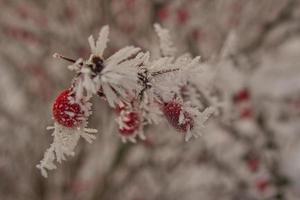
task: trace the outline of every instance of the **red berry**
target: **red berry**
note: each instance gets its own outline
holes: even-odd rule
[[[179,9],[177,12],[177,22],[178,20],[179,24],[183,25],[186,24],[187,20],[188,22],[189,16],[189,12],[188,14],[187,10],[183,9]]]
[[[115,111],[119,116],[119,131],[121,135],[126,136],[132,136],[137,133],[138,133],[141,123],[140,116],[138,112],[134,110],[133,109],[132,107],[122,102],[116,107]]]
[[[123,123],[125,124],[125,127],[119,128],[121,135],[125,136],[129,136],[134,134],[138,131],[140,124],[140,120],[139,116],[137,112],[129,112],[125,114],[124,117]]]
[[[167,7],[162,7],[158,12],[157,14],[159,19],[161,20],[159,21],[165,21],[169,16],[169,11]]]
[[[247,160],[247,165],[248,167],[251,172],[257,172],[258,168],[259,170],[260,163],[259,159],[255,158],[249,158],[251,159]]]
[[[182,132],[187,132],[188,130],[193,128],[194,122],[194,121],[191,115],[186,111],[182,111],[183,107],[179,102],[173,101],[171,101],[164,104],[162,110],[169,123],[176,129]],[[181,112],[183,112],[183,119],[181,124],[180,121],[179,122]]]
[[[263,180],[258,180],[256,183],[256,188],[261,192],[265,192],[268,187],[270,183],[268,180],[262,179]]]
[[[78,126],[83,122],[84,118],[84,112],[79,104],[71,101],[72,98],[74,98],[71,90],[64,90],[57,98],[53,106],[53,115],[55,120],[60,124],[66,127],[72,128]]]
[[[248,119],[252,117],[253,117],[253,112],[251,108],[245,107],[247,108],[243,108],[240,112],[240,117],[243,119]]]
[[[192,38],[196,41],[198,41],[202,40],[205,36],[204,32],[200,29],[196,29],[192,30],[191,34]]]
[[[70,183],[70,188],[72,191],[73,192],[77,194],[79,194],[87,190],[88,188],[89,190],[90,184],[90,183],[86,181],[82,181],[76,180]]]
[[[128,10],[129,9],[133,9],[136,2],[134,1],[136,0],[126,0],[125,3],[125,4]]]
[[[244,89],[240,91],[234,96],[234,102],[236,103],[240,103],[246,101],[248,101],[250,98],[250,94],[248,90],[246,89]]]

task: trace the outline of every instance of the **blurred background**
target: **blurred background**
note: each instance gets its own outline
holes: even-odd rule
[[[0,0],[0,200],[100,200],[104,199],[149,200],[220,200],[274,200],[300,200],[300,0],[85,0],[53,0],[49,1],[33,0],[22,1],[14,0]],[[51,134],[44,128],[53,123],[51,113],[52,104],[58,94],[69,86],[73,75],[67,68],[67,63],[52,58],[52,53],[57,52],[72,58],[87,58],[90,52],[87,39],[90,34],[96,35],[102,25],[108,24],[111,29],[110,41],[107,56],[126,45],[138,45],[145,49],[158,48],[157,39],[152,26],[156,22],[169,29],[179,52],[188,52],[194,55],[201,55],[203,60],[219,67],[213,84],[226,98],[226,109],[208,123],[205,134],[200,138],[187,143],[182,141],[182,136],[165,123],[157,127],[146,127],[147,140],[136,144],[122,143],[119,139],[112,110],[99,98],[93,100],[95,111],[91,119],[91,127],[99,129],[96,141],[90,145],[83,142],[76,148],[76,156],[63,163],[45,179],[35,167],[52,141]],[[230,52],[227,57],[222,57],[222,50],[227,40],[230,44]],[[235,39],[229,39],[232,32]]]

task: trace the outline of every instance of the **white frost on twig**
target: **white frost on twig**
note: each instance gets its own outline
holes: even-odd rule
[[[91,143],[96,137],[91,133],[96,133],[97,131],[98,130],[94,129],[85,128],[85,126],[74,128],[68,128],[61,125],[55,122],[53,127],[49,127],[54,130],[52,134],[53,138],[53,142],[50,146],[46,151],[44,155],[44,157],[37,166],[41,171],[42,175],[47,178],[47,170],[52,170],[57,168],[55,164],[55,160],[59,163],[60,163],[64,160],[66,160],[66,156],[74,156],[75,153],[74,150],[81,136],[83,138],[88,142]]]
[[[109,40],[108,35],[109,37],[109,27],[110,26],[106,25],[102,27],[99,33],[99,34],[98,38],[96,42],[95,41],[92,35],[88,38],[88,39],[92,54],[96,55],[102,58],[103,56],[104,50],[106,49],[107,45],[107,44]]]
[[[174,56],[176,52],[176,48],[175,48],[173,43],[171,39],[171,37],[169,33],[169,30],[163,28],[158,24],[154,24],[154,27],[156,32],[159,37],[160,41],[160,45],[162,56]]]

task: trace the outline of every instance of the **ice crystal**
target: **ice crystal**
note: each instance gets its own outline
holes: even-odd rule
[[[46,151],[43,158],[37,166],[40,169],[43,176],[48,177],[47,170],[51,170],[56,169],[55,160],[59,163],[66,160],[66,156],[74,156],[75,154],[74,150],[81,136],[83,138],[90,143],[97,138],[92,134],[98,131],[94,129],[85,128],[85,125],[80,127],[72,128],[68,128],[61,125],[55,122],[53,127],[47,127],[48,130],[54,129],[52,134],[53,138],[53,142],[50,146]]]

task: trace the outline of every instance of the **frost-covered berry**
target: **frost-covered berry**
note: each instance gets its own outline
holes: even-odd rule
[[[127,138],[128,139],[134,142],[135,138],[138,134],[144,140],[144,136],[142,130],[142,117],[138,110],[134,108],[135,107],[131,104],[129,105],[122,102],[118,104],[118,105],[115,109],[117,116],[118,116],[116,120],[118,124],[118,126],[119,134],[125,142]]]
[[[191,114],[186,111],[183,110],[183,105],[179,102],[175,101],[165,102],[162,108],[162,110],[166,118],[171,125],[176,129],[182,132],[186,132],[192,129],[194,125],[194,121]]]
[[[135,134],[136,130],[137,132],[140,126],[140,118],[137,112],[126,112],[123,117],[123,122],[124,126],[119,128],[119,131],[121,135],[125,136],[129,136]]]
[[[95,129],[87,128],[88,120],[87,122],[88,117],[91,113],[91,108],[92,104],[87,100],[91,99],[83,95],[78,101],[76,98],[75,91],[72,89],[65,90],[57,97],[53,106],[53,115],[55,122],[53,126],[47,127],[47,130],[53,130],[52,137],[53,135],[53,142],[50,146],[46,151],[43,158],[37,166],[40,169],[43,176],[46,177],[48,176],[47,171],[52,170],[57,168],[55,162],[61,163],[68,156],[73,156],[75,153],[75,149],[81,137],[90,143],[96,138],[94,134],[98,131]]]
[[[64,91],[57,97],[53,106],[53,116],[56,121],[63,126],[71,128],[80,126],[82,122],[86,119],[85,116],[85,112],[82,108],[82,105],[79,104],[75,102],[75,100],[74,96],[75,96],[70,89]]]

